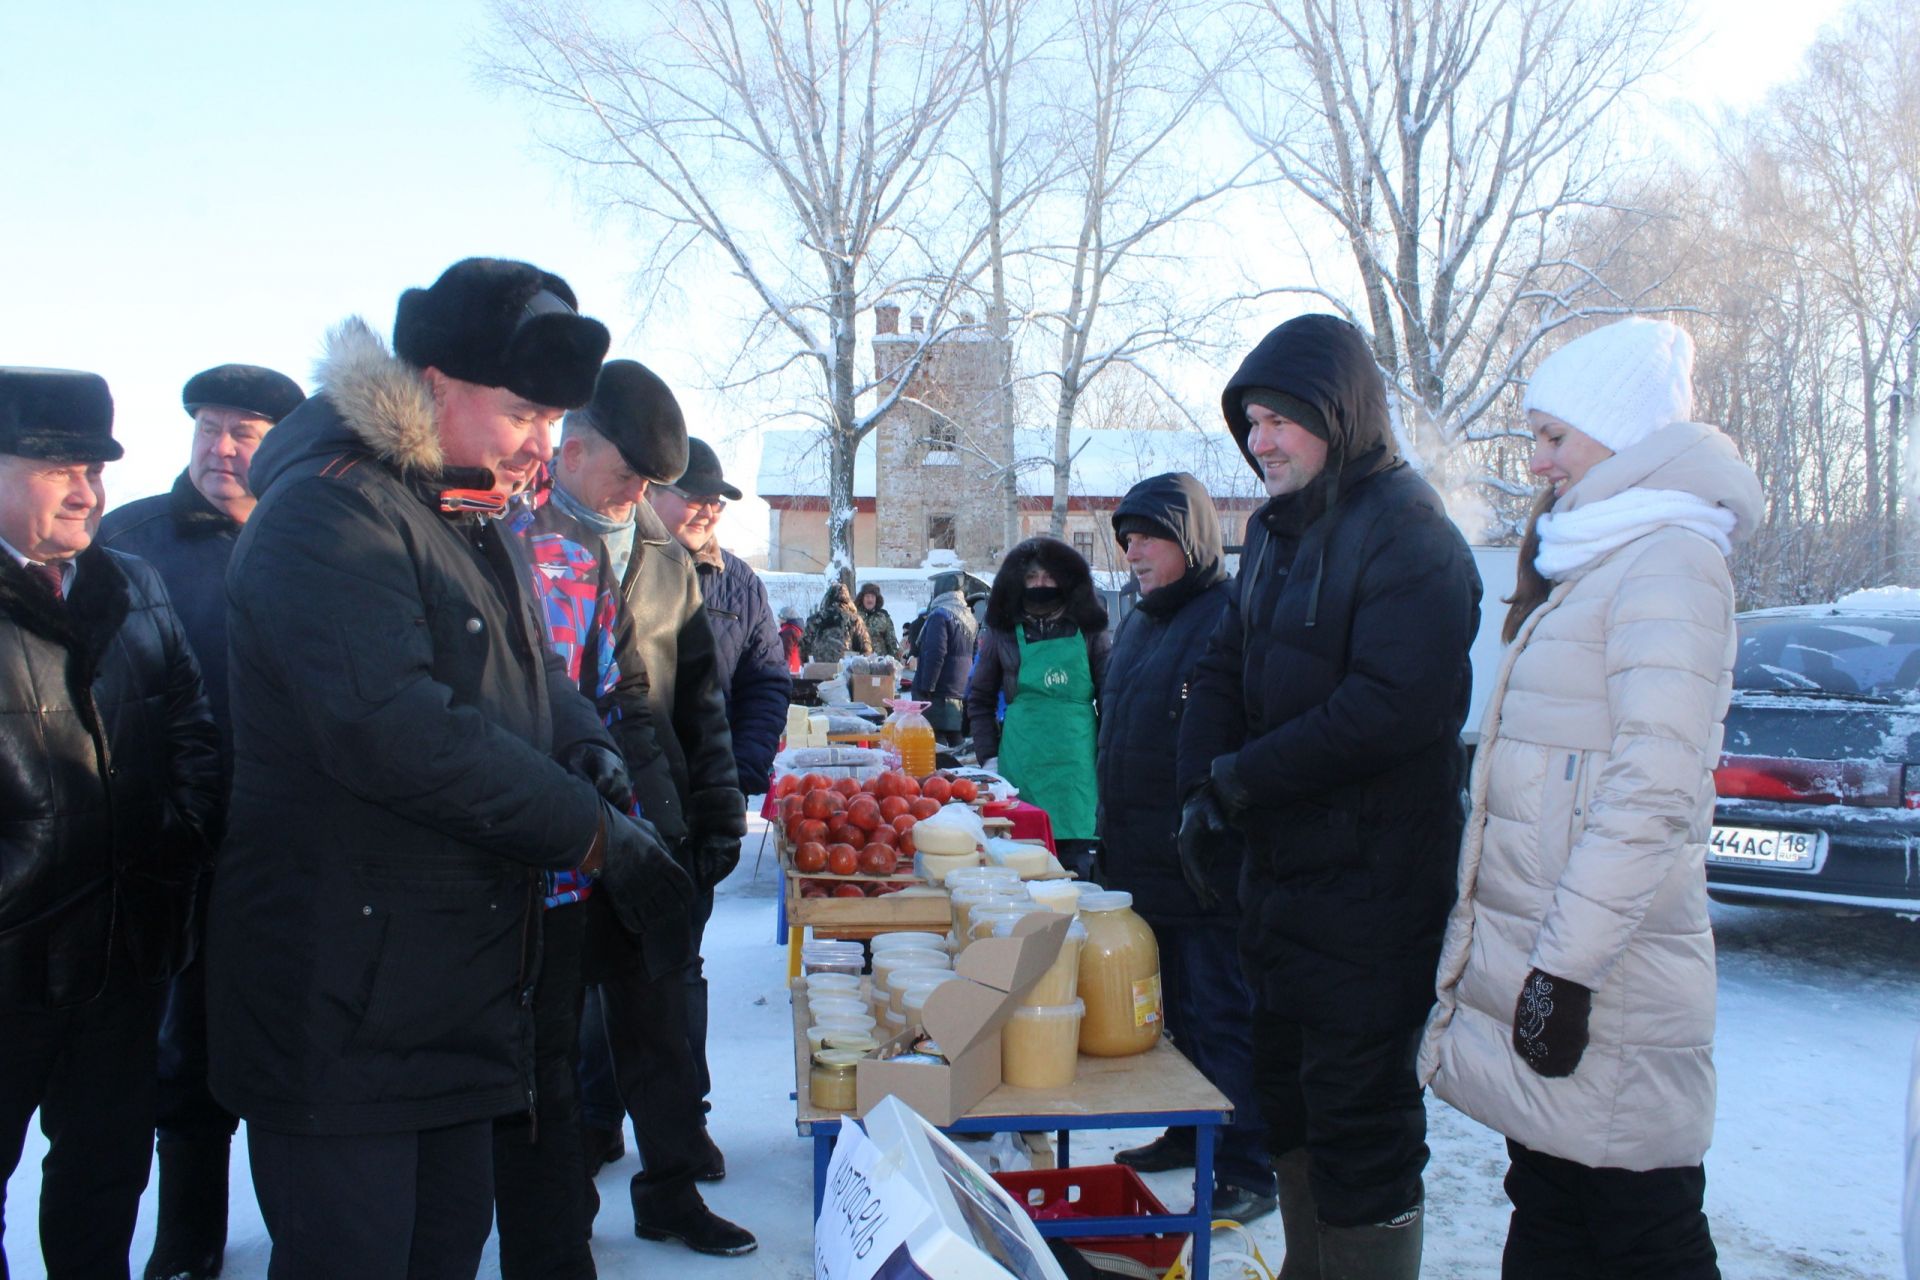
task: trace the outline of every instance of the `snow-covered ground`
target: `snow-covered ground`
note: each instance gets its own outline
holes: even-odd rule
[[[1920,1022],[1920,925],[1881,916],[1838,917],[1808,912],[1715,906],[1721,981],[1718,1047],[1720,1098],[1716,1142],[1708,1157],[1708,1208],[1727,1280],[1883,1280],[1900,1275],[1898,1214],[1908,1055]],[[772,944],[775,872],[770,847],[755,875],[756,841],[751,837],[740,870],[724,887],[706,943],[713,1009],[714,1133],[728,1156],[729,1177],[706,1191],[713,1208],[756,1231],[762,1247],[744,1259],[712,1259],[634,1238],[623,1186],[636,1166],[632,1155],[604,1171],[594,1251],[603,1280],[668,1274],[751,1280],[810,1276],[810,1144],[793,1133],[790,1014],[784,990],[784,952]],[[1504,1148],[1500,1138],[1437,1102],[1431,1102],[1425,1276],[1465,1278],[1495,1276],[1505,1231]],[[8,1190],[7,1254],[15,1278],[42,1277],[33,1210],[44,1143],[34,1131]],[[237,1146],[232,1240],[225,1274],[233,1280],[256,1280],[266,1274],[267,1240],[246,1181],[244,1150]],[[1148,1135],[1118,1131],[1075,1136],[1075,1162],[1096,1162]],[[1162,1199],[1176,1208],[1190,1203],[1190,1179],[1164,1173],[1149,1178]],[[155,1191],[149,1187],[134,1245],[134,1265],[144,1261],[152,1237]],[[1281,1253],[1279,1223],[1271,1217],[1253,1230],[1270,1263]],[[498,1275],[490,1246],[481,1275]]]

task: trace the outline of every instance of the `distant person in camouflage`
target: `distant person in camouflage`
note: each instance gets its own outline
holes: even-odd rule
[[[868,582],[860,586],[856,606],[872,643],[872,653],[876,656],[899,657],[900,649],[893,621],[885,608],[885,600],[876,583]]]
[[[865,655],[874,653],[873,642],[845,583],[834,581],[828,588],[820,605],[808,620],[802,643],[804,655],[809,662],[838,662],[849,653]]]

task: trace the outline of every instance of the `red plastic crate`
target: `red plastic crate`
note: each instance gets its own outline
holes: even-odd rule
[[[1107,1164],[1044,1170],[998,1172],[992,1175],[1036,1221],[1097,1217],[1136,1216],[1169,1212],[1134,1170],[1125,1165]],[[1187,1237],[1184,1233],[1070,1237],[1066,1241],[1082,1251],[1122,1256],[1150,1268],[1155,1275],[1163,1274],[1176,1261]]]

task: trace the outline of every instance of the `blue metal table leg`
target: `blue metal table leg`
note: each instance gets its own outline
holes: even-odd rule
[[[813,1134],[813,1178],[812,1219],[817,1222],[823,1205],[826,1179],[837,1129],[834,1133],[826,1133],[817,1128]]]
[[[1194,1215],[1199,1222],[1193,1239],[1191,1280],[1209,1280],[1210,1266],[1210,1227],[1212,1216],[1215,1177],[1214,1170],[1217,1129],[1215,1125],[1202,1123],[1195,1126],[1195,1160]]]
[[[1057,1132],[1057,1148],[1056,1165],[1060,1168],[1070,1167],[1071,1159],[1069,1130],[1062,1129]]]
[[[781,891],[776,897],[775,945],[785,946],[788,941],[788,924],[786,910],[785,886],[781,885]]]

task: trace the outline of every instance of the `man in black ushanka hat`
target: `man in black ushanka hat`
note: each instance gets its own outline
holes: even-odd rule
[[[269,433],[250,469],[259,505],[241,533],[227,577],[234,768],[230,827],[215,874],[207,941],[211,1083],[216,1099],[249,1122],[249,1155],[277,1278],[473,1276],[491,1223],[493,1120],[533,1105],[531,989],[539,964],[543,870],[595,874],[623,928],[685,913],[688,883],[649,828],[608,802],[629,791],[611,739],[548,645],[519,545],[494,519],[547,458],[550,425],[589,399],[609,337],[560,278],[523,262],[468,258],[400,300],[391,350],[357,317],[333,331],[317,374],[322,388]]]
[[[156,1032],[164,984],[190,955],[194,882],[209,860],[221,804],[216,736],[197,666],[159,575],[147,563],[97,544],[94,533],[104,501],[102,467],[123,453],[111,436],[112,404],[105,382],[94,374],[61,370],[0,368],[0,708],[0,793],[6,797],[0,859],[0,1188],[18,1163],[27,1124],[37,1108],[49,1143],[40,1190],[41,1248],[50,1276],[122,1275],[150,1165],[156,1091]]]
[[[225,573],[239,531],[256,504],[248,483],[250,461],[267,432],[306,398],[298,384],[282,373],[255,365],[225,364],[195,374],[183,387],[182,404],[193,423],[188,464],[168,492],[124,504],[102,519],[100,534],[102,544],[143,558],[160,573],[199,661],[222,742],[222,791],[230,776]],[[154,1247],[143,1280],[208,1280],[220,1274],[226,1239],[230,1140],[238,1121],[214,1100],[207,1088],[204,967],[196,961],[170,985],[161,1024],[159,1117],[157,1127],[160,1198]]]

